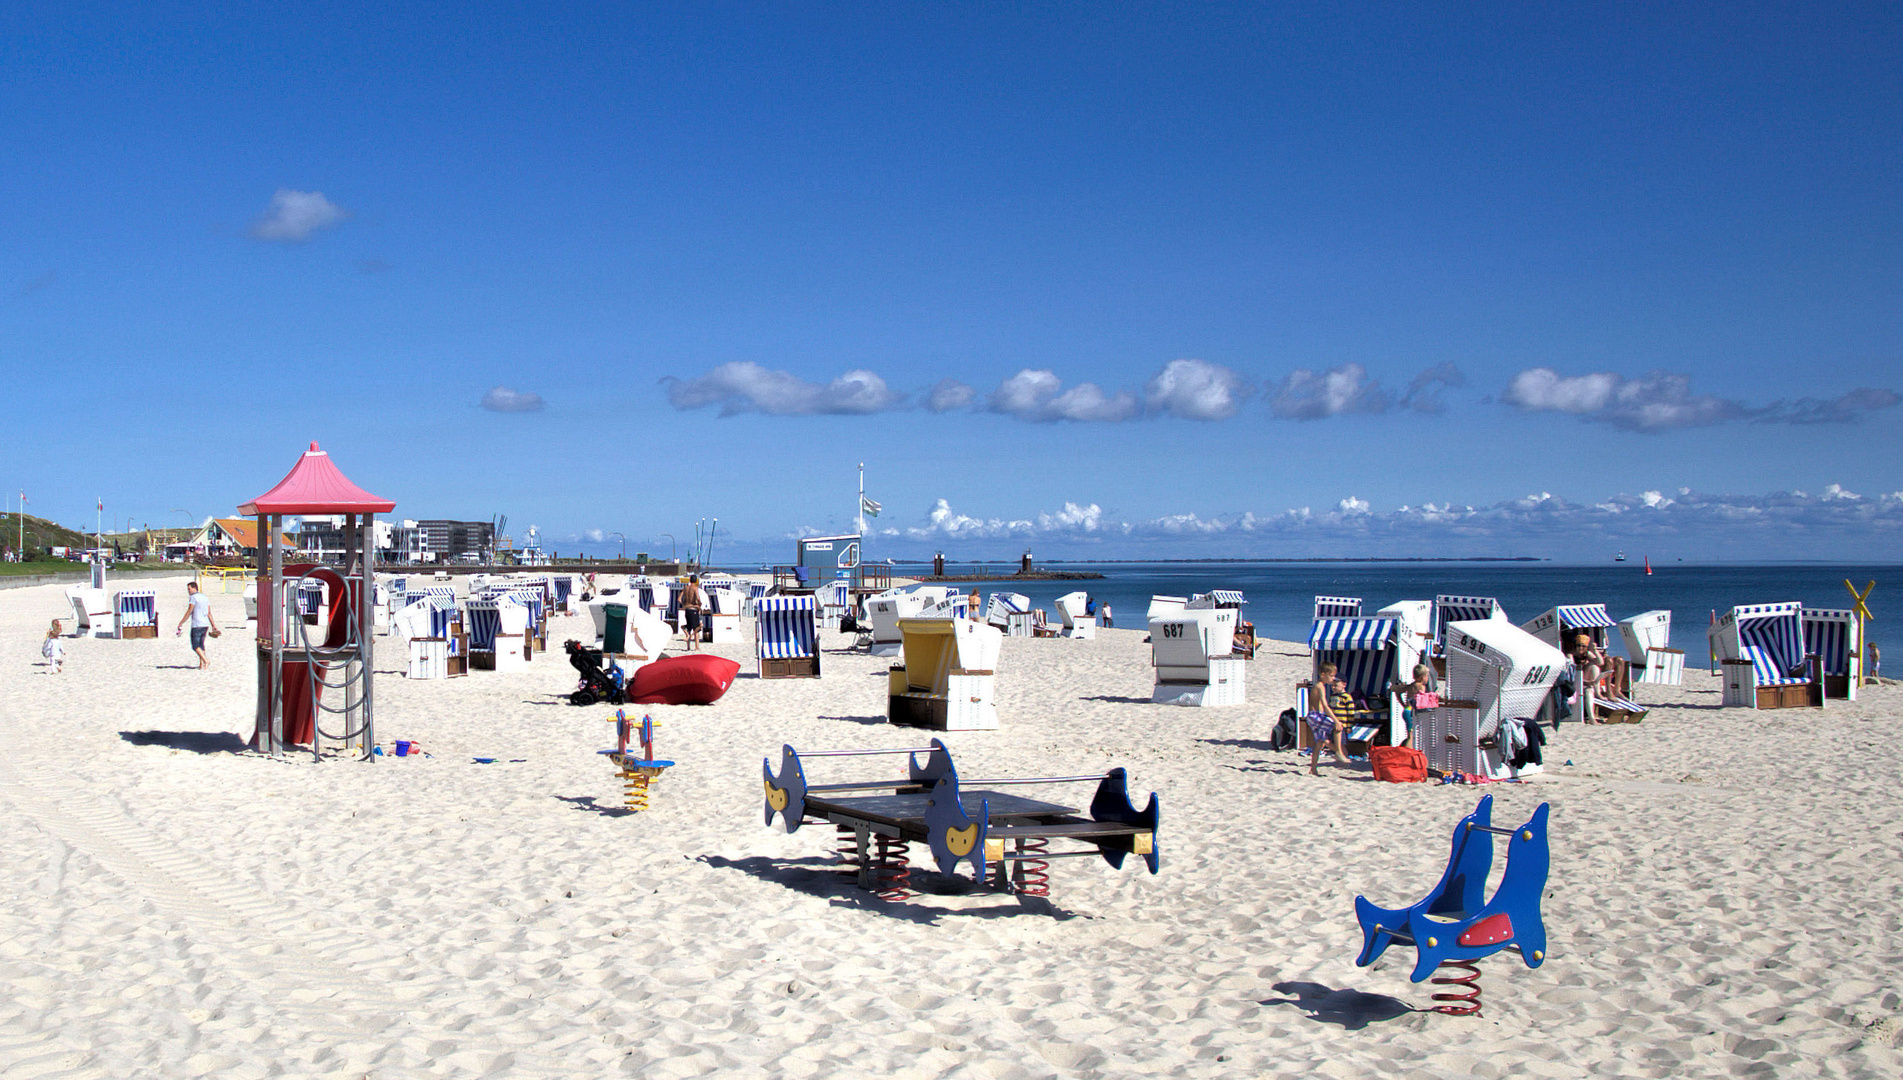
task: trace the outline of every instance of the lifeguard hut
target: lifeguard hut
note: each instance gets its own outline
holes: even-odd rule
[[[238,507],[240,513],[257,518],[260,555],[257,610],[258,699],[252,747],[262,752],[281,755],[287,747],[309,745],[314,756],[320,755],[324,739],[359,752],[368,760],[375,744],[372,695],[373,652],[374,516],[394,509],[394,502],[369,494],[346,478],[314,441],[292,469],[272,490]],[[339,568],[307,563],[285,564],[281,541],[284,515],[339,515],[343,523],[343,559]],[[302,613],[299,592],[314,581],[325,584],[330,599],[324,620],[313,626]],[[319,721],[324,714],[341,717],[341,729],[327,732]],[[342,692],[342,704],[324,702],[324,691]]]

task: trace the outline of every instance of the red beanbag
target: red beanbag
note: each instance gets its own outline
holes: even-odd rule
[[[1423,751],[1409,747],[1378,746],[1371,749],[1369,756],[1375,778],[1382,781],[1402,783],[1423,782],[1427,779],[1427,761]]]
[[[710,704],[722,697],[740,671],[740,665],[736,661],[713,655],[691,655],[663,658],[637,670],[626,693],[628,702],[636,704]]]

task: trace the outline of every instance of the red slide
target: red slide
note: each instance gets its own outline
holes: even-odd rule
[[[710,704],[722,697],[740,671],[740,665],[734,661],[713,655],[693,655],[663,658],[637,670],[627,691],[627,701],[637,704]]]

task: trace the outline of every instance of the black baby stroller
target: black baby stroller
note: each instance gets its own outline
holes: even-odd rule
[[[578,641],[568,640],[564,646],[572,665],[580,675],[578,689],[568,696],[570,703],[577,706],[591,705],[603,701],[617,706],[624,702],[623,688],[619,680],[619,670],[603,671],[604,650],[582,646]]]

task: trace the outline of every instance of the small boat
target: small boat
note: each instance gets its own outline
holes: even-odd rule
[[[1615,562],[1622,562],[1626,561],[1626,556],[1622,549],[1615,554]]]
[[[1653,571],[1649,562],[1649,556],[1646,556],[1644,562],[1644,571],[1647,576],[1653,575]]]

